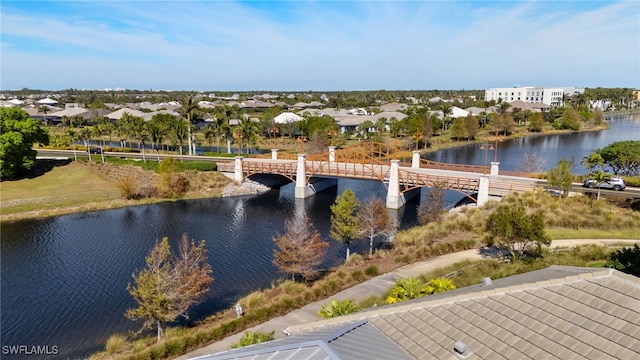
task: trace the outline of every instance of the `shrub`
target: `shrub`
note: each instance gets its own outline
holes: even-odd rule
[[[616,251],[611,254],[611,259],[605,263],[605,267],[614,268],[623,272],[636,276],[640,276],[640,248],[636,243],[633,248],[624,248]]]
[[[242,347],[246,346],[260,343],[273,340],[274,338],[274,332],[269,333],[261,332],[256,332],[246,331],[241,339],[237,342],[229,347],[230,349]]]
[[[131,199],[136,199],[140,197],[140,196],[136,191],[134,181],[129,177],[127,177],[119,181],[116,185],[116,186],[120,192],[121,196],[128,200]]]
[[[330,304],[325,304],[319,312],[319,315],[326,319],[340,316],[359,311],[354,301],[350,299],[339,301],[333,299]]]
[[[426,285],[420,280],[416,278],[411,277],[404,279],[399,279],[394,287],[391,289],[390,294],[387,298],[387,303],[391,304],[403,301],[422,297],[428,295],[444,292],[450,290],[455,289],[456,287],[451,280],[443,278],[438,278],[430,280]]]
[[[374,265],[369,265],[365,270],[365,274],[368,276],[375,276],[379,275],[379,271],[378,267]]]
[[[429,293],[429,289],[417,278],[409,277],[410,278],[400,279],[396,281],[396,285],[392,288],[390,294],[387,298],[387,303],[390,304],[407,300],[412,299],[423,297]]]
[[[110,336],[107,340],[105,345],[105,349],[107,353],[113,355],[119,353],[123,348],[126,343],[126,336],[119,334],[115,334]]]
[[[351,276],[353,280],[358,281],[362,281],[366,278],[365,277],[361,270],[356,270],[352,272]]]

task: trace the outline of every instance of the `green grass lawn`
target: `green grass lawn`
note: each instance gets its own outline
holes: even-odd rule
[[[13,181],[3,181],[0,185],[0,197],[2,201],[1,210],[2,216],[19,213],[54,209],[64,207],[82,206],[87,204],[112,200],[120,200],[120,195],[114,184],[96,174],[88,168],[75,163],[71,163],[64,166],[55,167],[44,174],[34,178],[30,178]]]

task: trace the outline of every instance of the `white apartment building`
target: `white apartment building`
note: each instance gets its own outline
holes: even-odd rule
[[[568,97],[581,93],[584,93],[585,88],[567,87],[550,88],[540,87],[534,87],[526,86],[524,87],[498,88],[493,88],[485,90],[485,100],[488,101],[501,99],[507,102],[511,102],[520,100],[529,103],[543,103],[552,106],[564,106],[563,99],[563,93]]]

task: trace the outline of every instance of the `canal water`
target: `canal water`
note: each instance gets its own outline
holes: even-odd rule
[[[284,220],[303,208],[325,240],[329,240],[330,206],[338,195],[348,188],[354,190],[358,198],[363,199],[369,196],[385,197],[386,189],[379,181],[339,180],[337,187],[305,200],[295,199],[293,183],[257,196],[181,201],[62,216],[44,220],[30,220],[3,225],[0,234],[1,346],[20,345],[57,347],[58,354],[47,358],[81,358],[102,349],[106,340],[111,334],[138,330],[140,325],[125,318],[125,310],[136,305],[125,289],[132,280],[132,274],[145,266],[144,260],[157,239],[168,236],[173,247],[184,232],[194,240],[205,240],[215,281],[201,303],[190,312],[192,319],[197,320],[233,304],[236,299],[256,289],[267,287],[282,276],[272,264],[273,236],[284,231]],[[640,140],[640,122],[627,119],[612,121],[610,130],[588,133],[577,133],[511,140],[500,143],[498,156],[502,169],[515,170],[526,148],[533,147],[547,160],[546,167],[553,167],[561,157],[573,157],[577,164],[583,156],[614,141]],[[474,145],[435,153],[432,158],[438,161],[483,164],[485,154]],[[419,201],[412,201],[396,213],[401,228],[416,225],[416,211]],[[332,240],[323,266],[328,267],[343,262],[345,246]],[[351,245],[353,251],[365,253],[369,245],[364,240]],[[12,356],[3,352],[2,359],[37,358],[32,356]],[[451,192],[446,195],[449,202],[454,202],[461,197]]]

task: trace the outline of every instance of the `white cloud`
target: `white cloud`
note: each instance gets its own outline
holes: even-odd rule
[[[276,11],[229,2],[184,3],[180,2],[99,2],[99,7],[82,8],[83,12],[57,18],[2,10],[3,55],[2,68],[3,88],[29,87],[34,88],[101,87],[160,88],[239,90],[246,89],[284,90],[474,88],[509,85],[637,86],[639,78],[640,37],[638,29],[639,6],[632,2],[606,4],[597,10],[582,11],[568,3],[556,7],[553,3],[488,4],[473,2],[379,2],[276,4],[287,9]],[[44,49],[26,49],[10,41],[16,39],[37,39]],[[44,73],[38,68],[56,68],[54,73]],[[73,79],[67,77],[68,73],[83,74]]]

